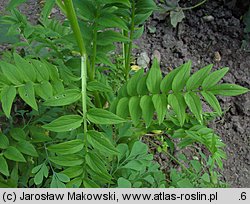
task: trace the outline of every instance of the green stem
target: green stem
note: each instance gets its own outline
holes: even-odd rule
[[[182,10],[190,10],[200,6],[206,2],[208,0],[204,0],[195,5],[190,7],[182,8]]]
[[[124,71],[124,75],[126,78],[127,72],[126,66],[127,62],[127,56],[128,48],[128,44],[123,42],[122,44],[123,46],[123,59]],[[122,32],[123,36],[128,37],[128,32],[124,30]]]
[[[82,91],[81,89],[82,99],[82,109],[84,125],[84,144],[86,152],[88,152],[87,135],[87,99],[86,101],[87,97],[87,64],[86,60],[87,56],[85,55],[81,57],[81,85]]]
[[[49,159],[49,156],[46,144],[44,142],[44,147],[46,155],[46,160],[49,164],[50,167],[54,175],[55,172],[53,167]]]
[[[82,88],[81,86],[82,91],[81,89],[82,97],[82,111],[84,119],[86,117],[87,109],[87,105],[86,101],[87,95],[87,68],[86,59],[86,55],[83,55],[81,58],[81,84]]]
[[[85,46],[81,32],[78,22],[77,18],[73,5],[72,0],[64,0],[65,9],[73,31],[74,32],[77,43],[80,50],[81,56],[81,85],[82,105],[83,120],[84,130],[84,145],[86,153],[88,152],[87,132],[88,131],[87,126],[87,71],[87,67],[88,62],[87,59],[88,59]],[[86,161],[85,164],[86,166]]]
[[[129,77],[129,75],[130,65],[131,61],[130,61],[132,49],[133,43],[134,32],[135,26],[135,1],[132,1],[132,12],[131,21],[130,36],[130,42],[128,47],[126,59],[127,59],[126,62],[126,79],[130,78]]]
[[[91,64],[91,74],[90,78],[93,79],[95,78],[95,65],[96,61],[97,47],[97,31],[95,26],[93,33],[93,50]]]
[[[76,39],[78,46],[80,50],[81,56],[82,56],[86,55],[86,51],[84,42],[82,36],[81,32],[76,15],[75,9],[74,9],[73,5],[72,0],[64,0],[64,4],[67,16],[67,19],[68,17],[70,23]]]

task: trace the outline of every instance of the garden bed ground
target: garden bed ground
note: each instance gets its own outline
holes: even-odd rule
[[[209,2],[193,10],[185,11],[186,17],[175,30],[168,24],[169,18],[165,15],[154,13],[147,24],[145,33],[137,44],[140,48],[135,50],[135,55],[139,55],[144,52],[150,57],[155,53],[161,54],[161,67],[166,72],[188,60],[192,60],[194,69],[200,68],[210,63],[214,63],[214,69],[227,66],[231,69],[224,79],[224,82],[235,83],[250,88],[250,54],[241,49],[241,45],[243,38],[243,25],[240,19],[243,14],[244,9],[235,7],[231,8],[225,4],[223,0],[210,0]],[[210,124],[222,138],[227,145],[226,150],[228,158],[225,162],[225,168],[223,174],[231,187],[250,187],[250,116],[250,93],[237,97],[219,99],[225,111],[227,109],[223,118],[219,118],[214,122]],[[36,21],[40,5],[37,0],[29,0],[27,5],[21,7],[23,12],[29,16],[30,20]],[[0,10],[2,12],[8,0],[1,0],[0,5]],[[198,2],[194,0],[186,2],[186,6],[193,5]],[[211,16],[214,18],[210,21],[204,20],[203,16]],[[0,46],[0,53],[7,47]]]
[[[166,71],[177,66],[188,60],[192,60],[194,68],[201,68],[205,65],[213,63],[215,69],[221,67],[229,67],[230,71],[224,79],[224,82],[230,83],[234,83],[250,88],[250,53],[245,52],[241,48],[243,37],[243,25],[239,18],[243,15],[242,9],[236,8],[230,9],[223,1],[213,0],[193,10],[185,11],[186,17],[182,23],[175,29],[168,25],[169,18],[156,12],[147,24],[146,32],[138,44],[139,48],[137,54],[144,52],[150,57],[155,53],[160,53],[161,57],[161,68]],[[220,102],[226,111],[223,118],[219,118],[210,125],[220,135],[227,146],[226,150],[228,158],[225,162],[225,169],[223,173],[227,182],[233,187],[250,187],[250,93],[237,97],[221,98]],[[212,16],[215,18],[211,21],[204,21],[203,16]],[[192,1],[187,5],[194,5],[198,1]],[[218,51],[222,60],[218,60]],[[156,31],[152,33],[155,27]]]

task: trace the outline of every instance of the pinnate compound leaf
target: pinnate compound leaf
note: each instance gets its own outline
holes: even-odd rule
[[[9,172],[8,165],[5,159],[1,154],[0,157],[0,165],[1,163],[0,168],[0,173],[6,176],[9,176]]]
[[[181,94],[170,94],[168,97],[168,102],[173,109],[176,114],[181,126],[183,126],[185,122],[186,118],[186,104],[184,98]]]
[[[58,179],[62,182],[66,183],[70,181],[70,178],[66,175],[62,173],[56,173]]]
[[[143,75],[144,72],[142,68],[141,70],[137,71],[135,75],[128,81],[127,86],[127,92],[129,96],[137,96],[137,86],[139,81]]]
[[[156,11],[157,7],[155,1],[149,0],[139,0],[141,1],[136,1],[136,5],[135,5],[138,11],[138,13],[152,13],[155,9]]]
[[[135,30],[133,37],[133,40],[138,39],[143,35],[145,27],[143,26],[139,27],[138,26]]]
[[[13,102],[16,96],[16,88],[13,86],[7,86],[6,88],[5,86],[1,93],[1,98],[2,108],[5,114],[9,119],[11,111],[11,110]]]
[[[183,65],[174,78],[172,85],[172,89],[175,93],[179,92],[184,89],[185,86],[187,81],[188,80],[190,76],[191,62],[192,61],[189,61]]]
[[[202,84],[205,78],[207,77],[211,70],[213,66],[213,64],[212,64],[210,65],[209,65],[201,69],[195,73],[189,78],[187,82],[186,87],[188,91],[198,89]]]
[[[81,156],[75,155],[61,155],[59,156],[49,157],[50,161],[56,164],[61,166],[70,167],[77,166],[83,164],[84,160]]]
[[[124,30],[128,30],[128,28],[125,22],[119,17],[111,13],[107,13],[109,12],[105,13],[101,14],[102,15],[98,18],[97,23],[100,25],[102,25],[106,27],[106,28],[110,28],[114,27],[119,28]]]
[[[136,126],[140,123],[140,119],[142,115],[142,111],[140,105],[140,98],[136,96],[134,96],[130,98],[129,103],[129,112],[132,119],[133,124]]]
[[[89,19],[87,20],[91,20],[95,19],[96,8],[95,7],[95,2],[94,2],[91,0],[85,0],[84,4],[83,5],[81,0],[77,0],[75,1],[74,2],[76,6],[79,10],[79,12],[83,17]]]
[[[46,1],[44,5],[40,15],[41,15],[41,18],[43,22],[45,22],[49,16],[54,6],[55,6],[56,0],[52,0],[50,1]]]
[[[83,149],[84,143],[83,145],[83,140],[78,139],[74,139],[76,140],[73,140],[57,144],[49,146],[48,149],[51,152],[53,152],[57,154],[64,155],[73,154],[79,152]]]
[[[219,70],[213,72],[205,78],[202,84],[202,88],[205,90],[207,90],[217,84],[225,75],[229,70],[230,69],[226,67],[224,68],[223,68]]]
[[[34,178],[34,182],[36,185],[40,185],[43,181],[43,170],[42,172],[41,170],[37,172]]]
[[[32,170],[32,174],[36,174],[42,167],[44,164],[43,163],[39,165],[34,167]]]
[[[26,162],[26,161],[22,154],[19,150],[12,146],[10,146],[4,151],[3,155],[4,153],[4,157],[10,160],[20,162]]]
[[[160,94],[155,94],[154,96],[153,94],[152,100],[156,111],[159,124],[161,124],[163,121],[165,117],[167,110],[167,99],[166,95]]]
[[[17,85],[21,85],[24,79],[23,79],[22,75],[18,69],[17,68],[17,67],[13,65],[3,61],[1,61],[0,66],[2,70],[3,74],[12,84]]]
[[[56,172],[55,174],[53,174],[52,180],[50,186],[50,188],[66,188],[66,185],[62,182],[61,182],[57,176]]]
[[[85,159],[88,166],[95,172],[99,174],[104,176],[105,177],[110,177],[110,176],[107,171],[107,169],[103,161],[104,160],[101,160],[99,156],[92,152],[88,152],[90,153],[86,154]]]
[[[116,111],[117,105],[119,101],[119,98],[115,98],[110,105],[109,110],[110,112],[115,113],[116,113]]]
[[[69,89],[65,91],[64,92],[51,97],[43,103],[43,105],[48,106],[62,106],[69,105],[73,103],[78,101],[81,97],[81,92],[77,89]]]
[[[135,25],[141,25],[142,24],[150,17],[151,13],[152,12],[148,12],[146,13],[140,13],[136,15],[135,16],[135,21],[134,19]]]
[[[66,116],[62,116],[48,124],[41,126],[44,128],[51,131],[58,132],[64,132],[71,131],[80,127],[83,121],[83,118],[81,116],[77,115],[64,115]]]
[[[154,107],[151,96],[145,95],[141,98],[140,102],[140,106],[142,110],[142,114],[144,121],[145,119],[145,121],[147,129],[150,125],[152,121],[154,113]]]
[[[215,95],[230,96],[235,96],[249,92],[249,89],[246,88],[235,84],[231,84],[223,83],[224,84],[219,84],[212,87],[208,89],[209,91],[210,92]]]
[[[119,89],[118,93],[118,97],[120,98],[129,96],[128,95],[127,90],[127,83],[126,83]]]
[[[38,110],[38,108],[35,97],[35,93],[34,89],[33,84],[32,82],[28,82],[23,86],[19,87],[18,90],[20,97],[31,107],[35,110]]]
[[[153,62],[153,64],[150,70],[146,81],[147,87],[150,92],[151,93],[155,94],[160,93],[160,85],[162,80],[162,76],[159,64],[156,58],[155,58]]]
[[[98,81],[92,81],[88,83],[87,88],[89,91],[96,91],[105,92],[109,92],[113,90],[108,86],[105,84]]]
[[[211,92],[207,91],[202,91],[201,93],[204,98],[206,101],[214,110],[216,112],[220,115],[222,115],[222,112],[219,102],[215,96]]]
[[[72,166],[74,167],[70,167],[66,169],[63,171],[61,172],[66,175],[70,178],[74,178],[80,176],[83,172],[84,171],[82,167],[83,166]]]
[[[137,89],[137,93],[140,95],[145,95],[149,93],[149,91],[148,91],[146,83],[148,74],[144,75],[138,82]]]
[[[184,97],[185,99],[185,101],[188,106],[190,110],[194,115],[199,122],[200,123],[202,124],[203,119],[202,114],[202,106],[199,96],[193,92],[187,92]]]
[[[167,74],[164,78],[161,83],[160,88],[162,92],[162,93],[167,94],[172,88],[172,84],[174,79],[176,75],[180,70],[182,66],[180,67],[179,67],[173,70]]]
[[[34,68],[32,64],[27,61],[19,55],[16,53],[14,53],[13,56],[14,56],[14,60],[16,65],[23,77],[25,82],[26,82],[30,81],[35,82],[36,78],[36,73]]]
[[[77,177],[79,178],[75,178],[71,180],[71,181],[66,184],[66,188],[80,188],[82,183],[83,183],[83,181],[81,177]]]
[[[111,44],[113,44],[115,42],[125,42],[125,43],[130,41],[129,38],[128,38],[117,32],[110,30],[106,30],[108,31],[100,32],[98,35],[97,39],[98,45],[105,46]]]
[[[116,109],[116,113],[119,117],[123,118],[127,118],[129,114],[129,98],[125,97],[121,98],[123,99],[120,99],[117,105]]]
[[[87,139],[89,143],[93,146],[93,148],[102,152],[109,155],[116,155],[118,152],[112,143],[106,138],[104,134],[96,131],[88,131],[87,135]]]
[[[95,124],[104,124],[108,125],[117,124],[125,122],[125,120],[118,116],[114,114],[113,113],[106,110],[95,108],[93,108],[88,111],[87,116],[88,120]]]
[[[35,87],[35,91],[38,96],[45,100],[46,100],[53,96],[53,88],[51,84],[47,81],[44,81],[42,82],[38,85]]]
[[[51,81],[51,84],[53,88],[54,93],[57,94],[61,94],[65,91],[64,86],[61,80],[57,80],[55,81]]]
[[[40,82],[45,81],[49,81],[50,77],[50,73],[48,69],[46,64],[38,60],[31,60],[31,62],[33,66],[36,73],[37,81]]]
[[[86,180],[82,181],[85,188],[100,188],[100,186],[94,182],[95,181],[88,179],[84,179]]]

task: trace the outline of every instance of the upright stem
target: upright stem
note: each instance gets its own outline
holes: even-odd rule
[[[86,51],[84,42],[82,36],[81,32],[76,15],[73,5],[72,0],[64,0],[64,3],[65,7],[64,7],[66,11],[67,17],[68,18],[72,28],[73,32],[74,32],[77,43],[80,50],[81,56],[82,56],[86,55]]]
[[[82,106],[84,129],[84,144],[86,152],[88,151],[87,136],[87,55],[85,46],[80,29],[76,15],[73,5],[72,0],[64,0],[64,4],[67,16],[71,25],[73,32],[74,32],[77,43],[80,50],[81,56],[81,88],[82,102]]]
[[[91,63],[91,79],[94,79],[95,75],[95,65],[96,61],[97,45],[97,33],[96,26],[93,31],[93,53]]]
[[[125,78],[127,75],[127,66],[126,68],[127,64],[127,59],[128,45],[128,44],[124,42],[122,43],[123,49],[123,58],[124,72]],[[128,37],[128,32],[125,30],[122,31],[123,36]]]
[[[86,62],[87,57],[86,54],[81,57],[81,85],[82,103],[83,120],[84,122],[84,144],[86,152],[88,151],[87,144],[87,111],[87,78],[87,60]]]
[[[130,36],[130,40],[129,47],[128,47],[126,59],[127,59],[126,62],[126,76],[127,80],[129,77],[130,63],[130,59],[132,50],[133,42],[134,33],[135,25],[135,1],[133,0],[132,3],[132,12],[131,21]]]

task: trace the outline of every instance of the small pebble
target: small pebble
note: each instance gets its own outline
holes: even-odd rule
[[[221,61],[221,56],[219,52],[217,50],[214,54],[214,60],[217,62]]]
[[[214,20],[214,17],[211,15],[207,15],[209,16],[204,16],[203,18],[206,22],[210,22]]]

